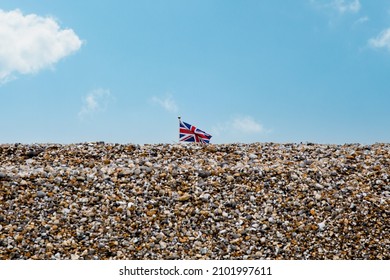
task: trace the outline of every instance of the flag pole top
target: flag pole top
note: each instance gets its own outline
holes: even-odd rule
[[[178,117],[179,121],[181,118],[179,115]]]

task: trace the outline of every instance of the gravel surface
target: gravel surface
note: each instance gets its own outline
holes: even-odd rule
[[[390,144],[358,145],[281,144],[269,143],[210,145],[125,145],[98,142],[66,145],[54,144],[0,144],[0,259],[299,259],[390,259]]]

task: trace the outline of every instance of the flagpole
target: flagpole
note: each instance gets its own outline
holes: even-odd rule
[[[179,134],[178,141],[180,144],[180,126],[181,120],[181,116],[178,116],[179,122]]]

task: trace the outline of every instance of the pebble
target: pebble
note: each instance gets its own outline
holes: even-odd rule
[[[200,251],[201,254],[204,255],[208,253],[208,248],[201,248]]]
[[[234,177],[230,175],[229,175],[226,177],[226,181],[229,183],[233,181],[234,181]]]
[[[39,153],[38,151],[30,150],[26,152],[26,157],[31,158],[36,156],[40,154]]]
[[[69,260],[138,259],[319,259],[390,259],[389,237],[390,197],[390,144],[377,143],[372,145],[350,144],[341,145],[257,143],[250,144],[192,145],[170,144],[142,145],[94,142],[65,145],[57,144],[38,144],[28,145],[0,144],[0,259],[65,259]]]
[[[200,197],[200,199],[204,202],[205,202],[209,201],[210,197],[210,194],[208,193],[204,193],[206,194],[202,194]]]
[[[320,231],[323,231],[324,230],[326,225],[325,222],[326,221],[319,223],[318,222],[318,227]]]
[[[161,240],[159,244],[161,249],[165,249],[167,247],[167,243],[166,243],[162,241]]]
[[[37,191],[37,197],[42,198],[46,196],[46,193],[42,191]]]
[[[211,175],[211,172],[206,171],[202,170],[201,169],[198,173],[198,176],[202,178],[206,178]]]
[[[178,201],[185,202],[183,201],[188,201],[191,197],[191,195],[186,193],[187,194],[181,195],[183,196],[178,197]]]
[[[251,159],[257,159],[257,155],[252,153],[251,153],[247,156]]]

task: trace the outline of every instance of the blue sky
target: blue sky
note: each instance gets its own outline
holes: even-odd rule
[[[118,143],[172,143],[178,140],[178,117],[213,135],[212,143],[253,142],[270,142],[361,143],[390,142],[390,1],[343,0],[249,1],[206,0],[186,1],[175,0],[136,1],[48,0],[36,1],[0,0],[0,143],[75,143],[91,141],[102,141]]]

